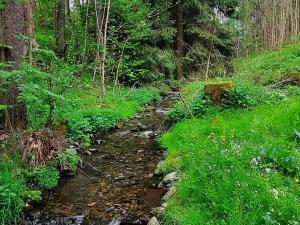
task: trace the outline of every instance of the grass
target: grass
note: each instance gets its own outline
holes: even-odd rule
[[[67,135],[76,141],[82,142],[84,146],[90,146],[91,136],[94,132],[106,131],[114,126],[119,120],[127,120],[139,110],[144,105],[160,98],[158,91],[147,87],[141,88],[134,88],[120,87],[118,91],[114,93],[112,87],[107,86],[106,96],[100,96],[99,88],[92,86],[91,76],[83,76],[71,83],[66,82],[64,91],[53,90],[52,93],[61,92],[61,94],[46,94],[50,92],[40,87],[37,92],[32,84],[23,92],[28,108],[28,118],[30,128],[35,129],[43,128],[47,121],[49,112],[48,95],[54,95],[55,107],[53,118],[55,127],[61,127],[62,125],[66,127]],[[39,85],[41,87],[46,85],[43,79]]]
[[[252,83],[261,84],[266,84],[288,76],[300,76],[300,39],[295,43],[291,44],[287,44],[280,49],[266,52],[262,54],[255,54],[249,57],[242,60],[236,60],[235,66],[237,76]]]
[[[276,105],[266,105],[260,106],[251,111],[239,110],[227,110],[217,115],[201,119],[187,120],[178,124],[161,138],[161,144],[166,147],[168,154],[166,164],[170,168],[181,169],[185,174],[184,178],[177,184],[177,193],[169,200],[167,209],[164,216],[166,224],[182,224],[186,225],[207,224],[298,224],[300,220],[300,207],[299,200],[300,188],[299,184],[300,166],[299,139],[295,133],[300,126],[300,97],[292,97],[289,101]]]
[[[108,88],[105,98],[99,98],[99,90],[92,87],[84,89],[82,88],[70,92],[65,95],[65,101],[63,101],[56,113],[57,124],[61,122],[61,118],[63,117],[68,126],[69,135],[75,140],[82,141],[85,145],[89,145],[90,139],[90,134],[99,131],[106,131],[115,125],[119,120],[127,120],[137,112],[144,105],[160,98],[158,92],[149,88],[131,89],[124,87],[121,88],[119,94],[113,94],[112,88]]]
[[[0,160],[0,224],[4,225],[14,223],[17,219],[17,215],[22,211],[25,204],[24,199],[25,192],[26,188],[24,179],[20,173],[19,167],[17,166],[15,162],[5,159]]]

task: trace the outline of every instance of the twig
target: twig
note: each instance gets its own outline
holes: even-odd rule
[[[185,107],[192,117],[192,118],[196,118],[195,117],[190,109],[183,98],[180,92],[179,94],[180,100],[181,100]]]

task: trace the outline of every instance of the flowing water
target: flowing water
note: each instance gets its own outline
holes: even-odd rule
[[[63,178],[58,189],[44,197],[43,202],[31,210],[24,216],[23,225],[57,225],[61,224],[114,225],[147,224],[148,220],[156,213],[152,210],[161,205],[161,198],[166,191],[157,187],[161,179],[153,174],[156,167],[163,154],[160,150],[155,138],[165,130],[163,125],[168,105],[172,102],[172,97],[168,96],[157,102],[145,107],[143,111],[137,114],[134,118],[127,122],[119,124],[117,128],[105,135],[101,135],[89,152],[89,156],[82,156],[83,162],[81,167],[75,176],[67,178]]]

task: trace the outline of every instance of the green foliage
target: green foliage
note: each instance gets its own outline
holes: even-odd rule
[[[173,124],[187,118],[191,118],[192,116],[198,118],[204,116],[208,111],[212,110],[211,104],[209,99],[205,96],[204,90],[204,86],[199,82],[195,82],[185,86],[182,90],[182,94],[184,99],[184,102],[180,101],[175,104],[171,109],[168,114],[166,121],[167,124]]]
[[[23,198],[24,197],[25,183],[16,166],[7,160],[1,160],[0,163],[0,224],[9,224],[13,222],[17,222],[17,216],[21,212],[25,204]]]
[[[87,146],[90,144],[91,134],[100,131],[106,131],[114,126],[120,120],[126,120],[139,110],[139,106],[141,106],[159,98],[158,92],[148,88],[130,89],[123,87],[117,93],[113,94],[112,89],[109,87],[105,98],[99,98],[99,90],[87,84],[87,87],[80,87],[79,89],[70,91],[64,96],[64,100],[62,104],[58,106],[55,112],[55,123],[57,124],[66,122],[68,126],[69,135],[75,140],[81,141],[83,143]]]
[[[42,200],[42,196],[40,195],[42,195],[41,191],[35,190],[30,190],[31,191],[27,191],[25,194],[27,198],[31,201],[36,202],[40,202]]]
[[[266,52],[261,54],[256,55],[252,55],[251,57],[235,63],[236,71],[238,76],[243,79],[253,83],[260,84],[266,84],[283,79],[283,80],[287,79],[291,76],[299,76],[300,72],[300,43],[299,41],[294,44],[288,44],[284,46],[280,49]]]
[[[67,149],[66,151],[58,154],[57,159],[59,164],[62,165],[66,166],[73,171],[76,171],[76,169],[80,161],[79,157],[78,156],[74,151],[70,151]]]
[[[260,93],[260,89],[252,85],[246,85],[239,83],[235,83],[234,88],[231,90],[225,90],[224,95],[222,101],[225,107],[240,108],[249,108],[254,106],[257,105],[258,101],[258,97]]]
[[[239,110],[226,110],[220,114],[201,119],[187,120],[177,125],[161,138],[162,145],[167,148],[168,154],[166,161],[167,165],[183,170],[185,176],[177,186],[177,192],[168,202],[168,207],[164,214],[165,224],[182,224],[187,225],[200,224],[296,224],[300,219],[298,196],[300,189],[299,182],[300,162],[299,145],[295,139],[295,129],[300,126],[300,97],[294,97],[286,102],[275,105],[263,105],[251,111]]]
[[[205,95],[204,91],[204,87],[202,83],[198,81],[189,84],[183,87],[180,94],[184,97],[185,105],[182,101],[178,101],[171,109],[168,114],[166,122],[169,124],[173,124],[182,120],[194,117],[199,118],[206,115],[213,115],[217,113],[221,110],[230,109],[237,109],[242,108],[251,109],[256,106],[260,104],[277,104],[287,100],[288,96],[299,96],[299,87],[289,87],[286,89],[276,89],[274,88],[257,86],[250,83],[242,82],[240,80],[233,78],[234,84],[232,90],[225,90],[222,97],[222,102],[219,106],[213,105],[209,99]]]
[[[46,190],[50,190],[54,188],[58,185],[59,175],[59,173],[57,169],[53,167],[47,166],[42,166],[40,167],[34,167],[33,169],[26,172],[26,176],[39,187]]]
[[[161,49],[157,47],[147,47],[144,49],[145,59],[145,67],[148,71],[143,79],[144,81],[149,82],[158,80],[169,79],[173,79],[175,75],[176,68],[175,61],[175,57],[174,52],[170,49]]]

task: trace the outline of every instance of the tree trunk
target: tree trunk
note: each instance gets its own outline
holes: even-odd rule
[[[56,23],[56,45],[57,53],[59,56],[63,56],[65,51],[64,33],[65,27],[65,16],[66,0],[59,0],[57,4]]]
[[[39,46],[35,39],[34,34],[35,27],[34,26],[34,19],[33,15],[34,5],[34,0],[24,0],[24,7],[25,25],[25,33],[27,34],[28,38],[28,53],[29,63],[32,65],[33,58],[32,53],[33,48],[38,48]]]
[[[6,0],[4,9],[1,13],[1,24],[0,28],[1,30],[0,61],[5,62],[12,62],[16,65],[9,68],[11,70],[19,68],[21,63],[22,58],[27,54],[28,47],[23,36],[26,35],[25,20],[25,14],[24,10],[25,4],[23,7],[22,3],[16,0]],[[26,111],[24,105],[17,100],[19,93],[19,84],[11,81],[6,90],[4,96],[1,96],[0,103],[9,107],[8,109],[2,112],[3,124],[4,128],[8,129],[24,129],[26,126]]]
[[[174,4],[176,4],[176,23],[177,27],[176,44],[176,49],[177,63],[176,76],[177,80],[180,80],[184,78],[183,60],[184,54],[184,36],[183,17],[183,5],[182,0],[180,2],[180,0]]]

